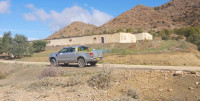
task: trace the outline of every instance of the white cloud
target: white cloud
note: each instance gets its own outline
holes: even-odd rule
[[[29,21],[33,21],[37,20],[36,16],[32,13],[26,13],[28,14],[24,14],[24,18]]]
[[[27,4],[26,7],[30,9],[34,9],[34,4]]]
[[[58,12],[53,10],[49,11],[49,13],[48,13],[43,9],[39,9],[34,7],[34,5],[30,4],[28,4],[27,7],[32,10],[32,11],[33,12],[24,14],[24,18],[27,20],[32,20],[30,21],[39,20],[46,23],[50,27],[52,31],[56,31],[66,26],[75,21],[79,21],[96,25],[97,26],[99,26],[103,24],[112,18],[113,18],[112,16],[96,9],[92,8],[91,7],[91,12],[78,6],[73,6],[70,8],[65,8],[62,12]]]
[[[0,1],[0,14],[10,13],[10,1],[8,0],[3,0],[5,1]]]

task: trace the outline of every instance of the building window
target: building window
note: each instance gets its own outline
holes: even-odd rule
[[[52,43],[50,42],[52,41],[48,41],[48,44]]]
[[[93,40],[96,40],[96,37],[94,37]]]

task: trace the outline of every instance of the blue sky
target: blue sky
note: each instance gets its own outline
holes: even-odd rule
[[[93,24],[97,26],[99,26],[111,19],[130,9],[139,4],[140,4],[151,7],[155,7],[163,4],[167,2],[169,2],[169,0],[61,0],[57,1],[53,0],[0,0],[0,36],[2,36],[4,32],[11,31],[12,35],[17,34],[22,34],[26,36],[31,40],[36,39],[43,39],[54,33],[56,31],[68,25],[74,21],[81,21],[87,23]]]

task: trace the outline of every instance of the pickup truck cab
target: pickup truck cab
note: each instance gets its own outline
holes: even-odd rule
[[[81,67],[85,67],[87,63],[90,63],[91,66],[95,66],[97,62],[103,58],[103,54],[102,51],[98,50],[98,51],[92,48],[90,48],[86,46],[73,46],[69,47],[66,47],[60,50],[59,52],[51,54],[49,57],[49,58],[51,65],[57,65],[61,63],[63,63],[67,65],[70,63],[78,63],[78,66]]]

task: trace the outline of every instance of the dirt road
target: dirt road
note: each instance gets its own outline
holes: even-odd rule
[[[186,70],[193,71],[200,71],[200,67],[186,66],[163,66],[147,65],[133,65],[117,64],[110,64],[106,63],[108,64],[97,64],[97,67],[106,67],[113,68],[128,69],[140,69],[149,70],[147,69],[152,70],[150,69],[157,70],[184,70],[188,71]],[[30,62],[20,61],[4,60],[0,60],[0,62],[5,63],[12,63],[27,64],[42,65],[50,65],[50,63],[48,62]],[[74,64],[73,64],[71,65],[69,66],[71,67],[78,67]]]

